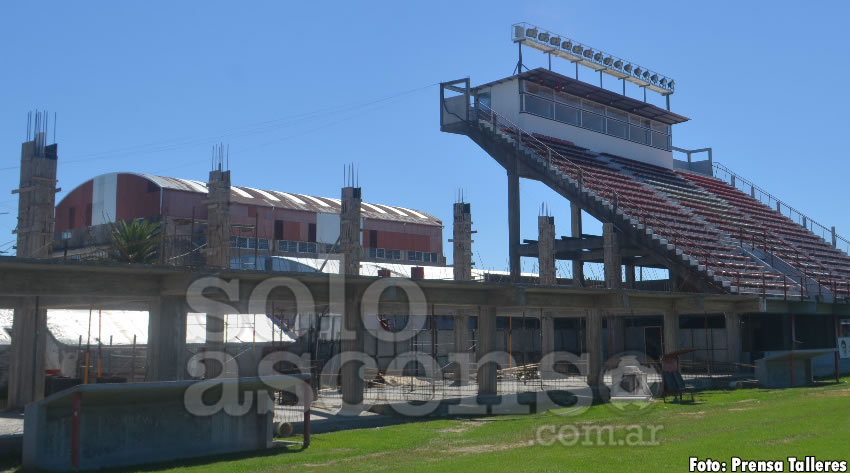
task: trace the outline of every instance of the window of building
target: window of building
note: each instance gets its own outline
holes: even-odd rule
[[[284,238],[284,222],[281,220],[275,220],[274,225],[274,239],[277,240],[283,240]]]
[[[294,253],[298,252],[298,242],[282,240],[278,241],[278,251],[285,252]]]
[[[308,224],[308,242],[316,242],[317,231],[315,223],[312,223]]]
[[[556,103],[555,106],[555,119],[558,121],[573,125],[578,126],[580,125],[579,118],[579,110],[574,107]]]
[[[297,242],[297,249],[299,253],[304,253],[317,254],[317,246],[315,242]]]
[[[270,249],[269,244],[269,240],[267,239],[259,239],[258,244],[258,249],[263,250],[268,250]]]
[[[531,95],[523,95],[523,111],[546,118],[553,118],[553,104],[551,101]]]
[[[553,99],[553,91],[549,88],[530,81],[523,81],[525,92],[550,99]]]
[[[369,247],[372,248],[377,248],[378,246],[378,234],[377,230],[370,230],[369,233]]]
[[[88,203],[86,207],[85,220],[85,225],[87,226],[91,226],[92,224],[92,204]]]
[[[550,89],[524,80],[521,95],[521,112],[528,113],[624,139],[666,150],[672,149],[671,126],[627,113],[619,109],[604,106],[595,102],[578,98],[562,92],[554,92]]]
[[[585,110],[581,111],[581,126],[598,132],[604,132],[604,119],[602,115],[592,112]]]
[[[570,105],[574,107],[580,107],[580,103],[581,103],[580,99],[572,95],[561,92],[555,92],[555,101],[560,102]]]
[[[628,138],[628,132],[629,134],[628,126],[625,122],[612,118],[607,118],[606,128],[608,134],[622,138]]]

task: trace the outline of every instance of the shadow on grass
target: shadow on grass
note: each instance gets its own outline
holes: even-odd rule
[[[221,462],[245,460],[251,458],[260,458],[286,454],[297,454],[307,451],[300,446],[285,445],[281,446],[277,445],[271,448],[259,450],[207,456],[187,459],[146,464],[137,466],[98,470],[104,472],[125,472],[129,470],[140,472],[153,472],[173,469],[180,467],[182,468],[203,466]]]

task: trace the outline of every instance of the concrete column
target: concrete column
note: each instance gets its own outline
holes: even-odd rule
[[[343,319],[343,331],[341,343],[341,353],[348,353],[341,358],[342,401],[357,413],[362,406],[364,389],[364,381],[360,376],[361,363],[354,358],[364,353],[364,341],[365,331],[361,318],[360,304],[361,294],[346,291],[345,296]],[[340,248],[343,259],[339,272],[344,275],[359,275],[361,251],[361,187],[344,187],[342,191],[340,223]]]
[[[606,286],[611,289],[620,289],[622,285],[622,263],[616,232],[613,223],[603,223],[603,255]]]
[[[731,363],[739,363],[741,359],[742,336],[741,335],[741,315],[737,313],[724,313],[727,344],[727,360]],[[737,365],[732,368],[737,372]]]
[[[205,350],[211,352],[222,352],[225,348],[225,320],[223,314],[206,314],[206,329]],[[206,377],[211,378],[219,376],[222,372],[224,367],[218,361],[208,361],[206,365]]]
[[[457,362],[463,366],[458,366],[458,376],[456,380],[465,385],[469,380],[469,369],[471,358],[469,348],[469,316],[464,313],[455,313],[453,316],[454,354],[461,359]]]
[[[495,306],[489,306],[482,308],[478,318],[477,349],[478,371],[478,390],[479,394],[497,394],[497,367],[495,363],[481,364],[480,360],[485,356],[495,350],[496,326],[497,310]]]
[[[360,294],[346,292],[343,319],[344,331],[341,342],[341,353],[349,353],[341,358],[341,373],[342,395],[343,402],[358,411],[362,404],[364,392],[364,381],[360,376],[361,363],[356,360],[352,355],[364,353],[364,339],[365,331],[361,318]]]
[[[610,356],[619,354],[625,351],[625,319],[621,316],[609,316],[607,319],[608,328],[611,332],[609,339],[610,346],[609,348]]]
[[[556,277],[554,247],[555,232],[554,221],[554,217],[542,215],[538,217],[538,261],[540,280],[541,285],[551,286],[556,285]]]
[[[218,162],[218,169],[209,172],[208,197],[205,202],[207,207],[207,234],[206,265],[218,268],[230,268],[230,252],[231,216],[230,212],[231,182],[230,171],[222,171],[221,162]]]
[[[508,189],[508,213],[509,235],[509,255],[510,277],[512,282],[519,282],[521,274],[520,255],[519,256],[520,242],[520,207],[519,174],[515,168],[507,171]]]
[[[663,353],[670,353],[678,350],[679,330],[679,318],[677,313],[674,310],[664,311],[663,318]]]
[[[35,130],[34,140],[22,144],[19,188],[11,192],[19,195],[18,220],[15,232],[17,236],[16,256],[26,258],[46,258],[51,255],[54,235],[55,214],[56,174],[58,155],[58,144],[46,145],[46,132]],[[43,120],[42,116],[39,112],[37,120]]]
[[[148,340],[146,381],[168,381],[184,379],[186,355],[185,344],[186,336],[187,308],[185,296],[161,296],[149,305]]]
[[[554,315],[550,312],[543,312],[541,316],[541,356],[544,357],[554,352],[554,343],[555,339],[554,332]],[[544,379],[552,377],[552,373],[546,372],[541,372],[541,375]]]
[[[27,403],[42,399],[44,395],[44,375],[46,356],[46,336],[47,332],[46,315],[46,309],[39,308],[39,301],[37,297],[22,298],[20,305],[14,306],[12,337],[10,350],[7,407],[12,408],[23,408]]]
[[[343,263],[340,267],[340,274],[353,275],[359,275],[362,242],[361,239],[361,188],[357,187],[344,187],[342,191],[340,222],[340,250],[344,259]]]
[[[587,371],[587,384],[592,387],[597,387],[601,384],[602,356],[602,314],[600,309],[587,309],[586,322],[586,347],[588,359]]]
[[[472,237],[472,225],[470,204],[462,202],[454,203],[453,238],[449,241],[453,243],[453,272],[455,280],[468,281],[472,279],[472,251],[471,246],[473,242]]]
[[[635,289],[635,267],[632,265],[626,265],[625,268],[626,288],[631,289]]]
[[[581,208],[571,201],[571,236],[574,238],[581,238],[582,234],[582,219]],[[583,261],[572,260],[573,284],[576,287],[584,287],[584,280]]]

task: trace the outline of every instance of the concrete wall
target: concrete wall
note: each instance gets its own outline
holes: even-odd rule
[[[173,382],[77,386],[27,406],[25,416],[23,463],[25,467],[59,471],[72,471],[72,439],[73,435],[72,400],[74,393],[80,393],[78,466],[80,470],[128,466],[210,455],[263,449],[271,446],[273,412],[265,385],[255,378],[231,381],[241,395],[255,395],[251,408],[247,412],[230,415],[222,409],[208,415],[198,415],[184,399],[184,393],[193,382]],[[231,401],[221,398],[221,405],[233,410],[238,399]],[[285,377],[276,377],[282,382]]]
[[[834,376],[834,355],[830,354],[812,358],[813,366],[813,375],[816,377],[829,377]],[[846,375],[850,374],[850,358],[845,358],[843,359],[839,359],[839,370],[841,375]]]

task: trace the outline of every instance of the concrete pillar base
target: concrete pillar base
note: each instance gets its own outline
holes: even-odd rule
[[[598,387],[601,383],[602,367],[603,363],[602,356],[602,341],[601,337],[602,329],[602,317],[601,310],[597,309],[588,309],[586,319],[586,347],[588,360],[587,367],[587,384],[592,388]]]
[[[342,335],[341,346],[341,374],[342,398],[346,412],[351,413],[360,412],[363,406],[364,390],[364,381],[360,375],[361,364],[356,357],[362,355],[364,350],[364,338],[365,332],[361,319],[359,299],[356,295],[346,295],[345,310],[343,317],[343,325],[345,329]]]
[[[171,381],[184,379],[186,370],[186,336],[187,308],[185,296],[161,296],[151,303],[149,309],[149,321],[146,381]]]
[[[581,208],[576,204],[571,202],[571,236],[574,238],[581,238],[582,232],[582,219]],[[584,280],[583,261],[572,260],[573,286],[578,287],[584,287]]]
[[[481,363],[482,358],[493,352],[495,348],[497,307],[486,307],[482,311],[478,318],[477,354],[478,368],[478,390],[479,394],[497,394],[497,367],[495,363]]]
[[[39,308],[38,298],[26,298],[14,309],[10,354],[7,408],[23,408],[26,404],[43,398],[45,381],[44,376],[46,358],[47,310]]]
[[[669,311],[664,313],[663,328],[663,349],[664,353],[670,353],[678,350],[679,332],[679,319],[678,314],[674,311]]]
[[[206,328],[205,351],[210,352],[221,352],[225,350],[225,320],[223,314],[206,314]],[[221,376],[224,371],[224,367],[219,361],[207,360],[205,378],[212,378]]]
[[[726,330],[727,346],[727,361],[732,364],[732,369],[737,371],[738,367],[737,365],[741,360],[741,315],[737,313],[724,313]]]
[[[454,342],[454,353],[456,357],[457,369],[455,380],[456,382],[466,384],[469,380],[469,365],[471,360],[469,350],[469,317],[465,314],[456,314],[453,318]]]

